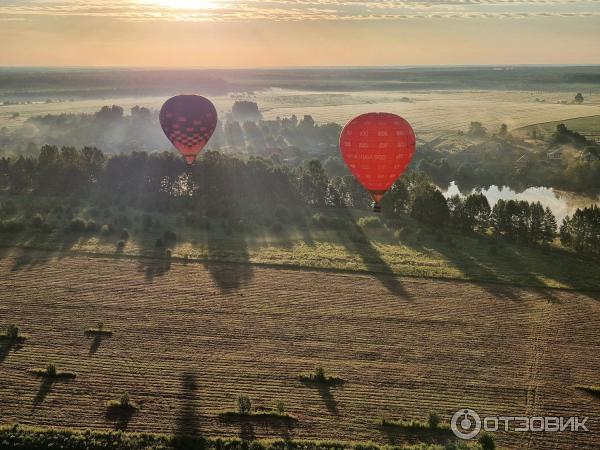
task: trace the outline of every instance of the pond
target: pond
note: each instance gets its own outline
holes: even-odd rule
[[[500,199],[507,200],[523,200],[531,202],[535,202],[539,201],[544,207],[549,207],[555,216],[559,225],[567,215],[571,217],[577,209],[596,204],[600,204],[600,198],[596,199],[576,194],[555,190],[551,188],[539,187],[529,188],[522,192],[518,193],[506,186],[500,187],[494,185],[486,189],[474,189],[471,193],[479,191],[485,195],[492,208]],[[455,182],[451,182],[444,194],[446,198],[456,195],[464,196],[459,190]]]

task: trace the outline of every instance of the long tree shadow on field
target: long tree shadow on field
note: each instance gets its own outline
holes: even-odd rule
[[[511,245],[488,237],[473,235],[468,237],[462,236],[451,237],[441,242],[432,240],[426,243],[443,256],[453,265],[463,273],[467,279],[483,282],[477,284],[495,297],[515,301],[523,301],[519,287],[500,277],[496,272],[493,265],[495,258],[506,258],[510,266],[510,270],[523,276],[523,283],[534,285],[539,283],[536,277],[530,273],[527,267],[523,262],[521,256],[515,253]],[[457,245],[455,238],[465,239],[476,239],[479,248],[478,252],[482,251],[482,248],[487,248],[490,253],[486,262],[480,253],[475,254],[467,250],[468,246]],[[561,300],[548,289],[544,289],[543,294],[549,302],[557,303]],[[424,247],[422,245],[418,248],[423,251]]]
[[[338,208],[342,211],[342,215],[348,223],[350,228],[349,230],[339,230],[339,237],[340,240],[349,252],[359,255],[368,270],[390,293],[399,298],[407,300],[412,300],[411,294],[406,291],[399,278],[373,245],[368,238],[361,227],[356,223],[355,219],[347,208]]]
[[[340,380],[336,382],[321,382],[306,380],[301,381],[301,383],[306,386],[312,388],[317,389],[328,411],[332,414],[337,415],[339,414],[337,402],[333,395],[332,388],[337,387],[343,386],[344,382]]]
[[[55,381],[55,380],[48,378],[43,378],[40,383],[38,391],[34,399],[34,405],[36,406],[42,404],[45,399],[51,390]]]
[[[177,426],[175,434],[175,442],[179,444],[182,448],[191,447],[191,440],[200,434],[200,425],[195,403],[197,396],[196,392],[198,388],[196,375],[192,373],[186,372],[181,375],[182,398],[183,404],[177,416]]]
[[[10,353],[19,351],[22,347],[22,342],[25,340],[17,338],[15,341],[14,339],[10,340],[6,339],[0,340],[0,364],[3,363]]]
[[[254,276],[253,267],[249,262],[250,257],[246,240],[247,236],[247,226],[236,214],[234,207],[222,222],[220,227],[210,226],[204,231],[204,240],[203,244],[207,251],[209,261],[205,261],[204,265],[222,293],[230,293],[238,290],[248,285]],[[219,262],[221,260],[227,262]]]

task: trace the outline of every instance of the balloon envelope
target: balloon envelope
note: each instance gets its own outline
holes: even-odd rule
[[[367,113],[352,119],[344,128],[340,137],[340,149],[344,160],[350,170],[356,178],[370,193],[377,206],[385,193],[404,172],[414,156],[416,139],[411,125],[402,117],[389,113]]]
[[[167,100],[161,108],[159,119],[163,130],[167,137],[185,158],[188,164],[192,164],[197,156],[205,146],[214,132],[217,124],[217,113],[213,104],[207,99],[198,95],[178,95]]]

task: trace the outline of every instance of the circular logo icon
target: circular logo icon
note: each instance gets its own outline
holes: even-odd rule
[[[477,436],[481,429],[481,418],[473,409],[459,409],[453,416],[451,420],[451,429],[456,436],[461,439],[470,440]]]

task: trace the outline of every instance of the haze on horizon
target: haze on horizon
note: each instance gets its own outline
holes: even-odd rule
[[[328,66],[371,66],[515,64],[600,64],[600,0],[416,0],[91,0],[86,3],[74,0],[1,0],[0,8],[0,66],[243,67]]]

